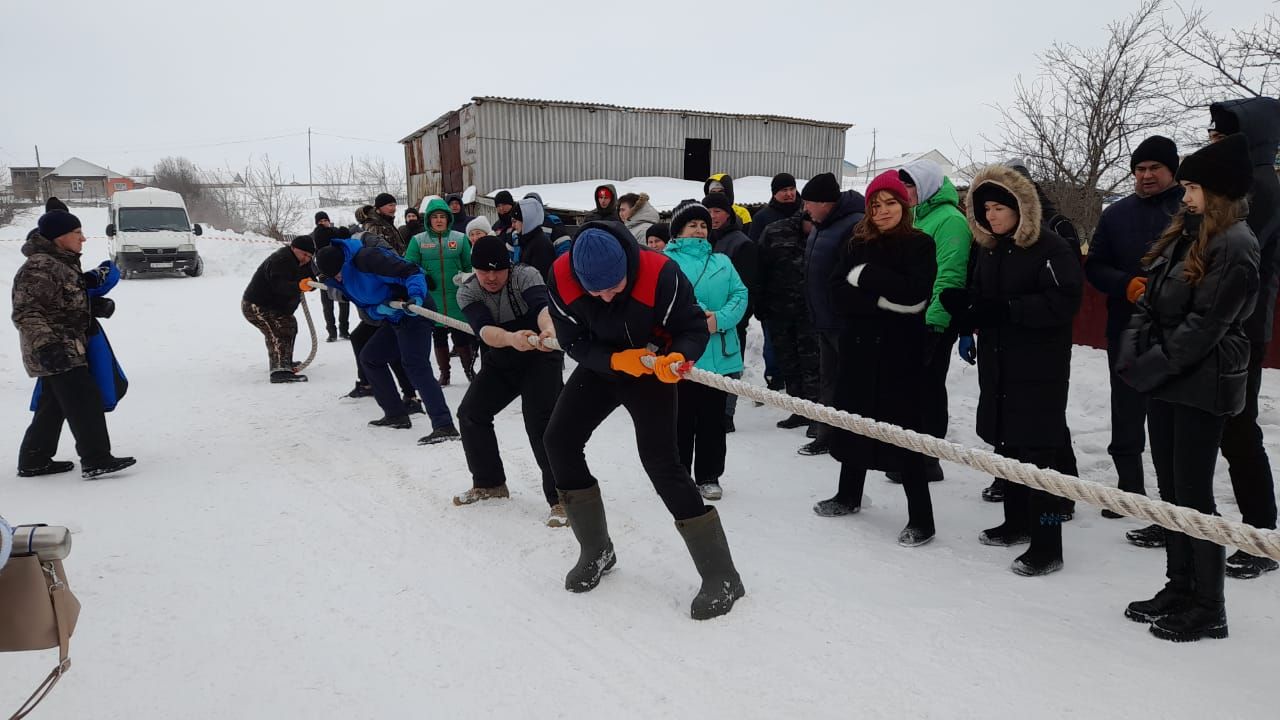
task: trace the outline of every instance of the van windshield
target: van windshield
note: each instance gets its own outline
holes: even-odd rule
[[[122,232],[169,231],[188,232],[192,229],[186,213],[183,208],[167,208],[145,207],[143,208],[121,208],[118,212],[118,230]]]

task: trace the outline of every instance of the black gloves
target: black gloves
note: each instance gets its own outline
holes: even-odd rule
[[[1008,301],[974,297],[965,289],[952,288],[941,291],[939,298],[944,308],[953,318],[953,326],[963,330],[968,329],[1003,325],[1009,321],[1010,313]]]
[[[109,318],[115,313],[115,304],[112,299],[105,297],[98,297],[90,299],[90,304],[91,316],[97,318]]]

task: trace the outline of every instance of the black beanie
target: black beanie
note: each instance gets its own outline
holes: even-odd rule
[[[334,277],[341,271],[345,263],[345,253],[342,247],[331,245],[321,249],[315,254],[314,261],[321,274],[327,277]]]
[[[55,197],[51,196],[47,201],[45,207],[46,212],[57,210],[69,212],[69,208],[62,201]]]
[[[718,209],[731,214],[734,212],[728,196],[723,193],[712,193],[703,198],[701,205],[706,209]]]
[[[317,248],[327,246],[337,235],[339,228],[332,226],[327,227],[323,226],[318,226],[311,234],[314,243]]]
[[[1210,106],[1210,112],[1212,124],[1211,129],[1224,135],[1230,135],[1240,132],[1240,124],[1239,119],[1235,113],[1225,107],[1220,103],[1215,103]]]
[[[294,238],[290,245],[294,248],[313,254],[316,252],[316,244],[314,238],[309,235],[299,235]]]
[[[328,214],[324,211],[319,211],[315,213],[314,222],[318,225],[321,220],[330,220]]]
[[[1179,159],[1175,142],[1167,137],[1156,135],[1143,140],[1132,154],[1130,168],[1132,173],[1138,164],[1151,161],[1158,162],[1164,165],[1176,174],[1179,166]]]
[[[681,237],[680,233],[688,223],[696,219],[702,219],[710,231],[712,223],[706,204],[700,204],[695,201],[687,201],[674,209],[669,227],[668,234],[672,239]],[[719,197],[724,198],[723,194],[713,193],[710,197]]]
[[[779,173],[772,178],[771,185],[771,193],[775,194],[781,190],[787,188],[792,188],[796,187],[796,181],[793,175],[786,173]]]
[[[839,202],[841,190],[839,182],[832,173],[822,173],[809,180],[801,194],[802,200],[814,202]]]
[[[975,188],[973,192],[975,218],[985,218],[984,208],[986,202],[993,201],[1012,209],[1020,213],[1020,207],[1015,195],[1003,186],[996,183],[988,181]]]
[[[1176,177],[1180,181],[1197,183],[1207,190],[1231,199],[1240,199],[1247,195],[1252,185],[1253,168],[1247,139],[1243,134],[1235,133],[1218,142],[1208,145],[1185,158],[1182,162]]]
[[[645,237],[656,237],[665,242],[669,241],[670,237],[670,226],[666,223],[655,223],[646,230]]]
[[[506,190],[501,190],[494,197],[494,201],[495,205],[505,204],[516,205],[510,192]]]
[[[40,235],[51,241],[82,227],[81,221],[67,210],[53,209],[42,215],[38,221],[38,228]],[[56,202],[61,205],[56,199],[50,198],[49,206]]]
[[[486,235],[475,242],[472,247],[471,254],[472,267],[478,270],[486,270],[493,271],[511,268],[510,253],[505,242],[501,239],[492,235]]]
[[[388,204],[394,204],[397,202],[395,197],[389,193],[384,192],[377,195],[372,206],[376,209],[379,209]]]
[[[411,214],[416,217],[421,218],[421,214],[418,209],[412,206],[407,206],[404,212],[404,214],[407,223],[407,217]]]

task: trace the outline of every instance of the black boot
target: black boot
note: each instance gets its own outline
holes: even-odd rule
[[[24,468],[20,467],[17,472],[19,477],[33,477],[64,473],[73,470],[76,465],[70,461],[63,461],[51,460],[43,465]]]
[[[775,423],[777,427],[783,429],[792,429],[808,425],[810,421],[806,418],[797,414],[793,414],[788,417]]]
[[[387,427],[395,429],[409,429],[413,426],[410,418],[406,415],[395,416],[387,415],[382,418],[377,420],[371,421],[367,424],[374,427]]]
[[[580,546],[580,555],[576,565],[566,574],[565,589],[571,592],[586,592],[595,588],[606,573],[614,567],[616,559],[612,542],[608,535],[607,525],[599,486],[597,484],[582,490],[561,490],[557,493],[569,519],[570,526]]]
[[[1155,637],[1175,642],[1193,642],[1204,638],[1221,639],[1228,637],[1228,627],[1224,607],[1206,607],[1199,604],[1194,604],[1187,609],[1164,617],[1154,622],[1149,629]]]
[[[816,439],[800,448],[796,451],[801,455],[810,456],[824,455],[829,453],[829,448],[826,442],[820,439]]]
[[[351,398],[355,398],[370,397],[374,394],[370,385],[356,381],[354,388],[345,396]]]
[[[454,426],[451,425],[433,429],[430,434],[419,439],[418,445],[432,445],[450,441],[460,439],[460,434]]]
[[[978,540],[985,545],[1006,547],[1029,543],[1031,539],[1031,533],[1026,524],[1029,516],[1027,490],[1024,486],[1013,484],[998,478],[1002,486],[1002,495],[1004,522],[998,526],[982,531]]]
[[[425,410],[421,402],[416,396],[410,394],[406,394],[402,397],[405,407],[405,414],[409,415],[418,414],[425,414]]]
[[[1167,542],[1165,529],[1159,525],[1153,524],[1146,527],[1126,532],[1125,537],[1132,544],[1139,547],[1150,548],[1156,548],[1165,547]]]
[[[815,423],[810,423],[807,429],[805,434],[807,438],[812,439],[817,439],[818,435],[818,425]]]
[[[451,377],[450,366],[450,357],[448,348],[441,345],[435,345],[435,356],[438,368],[438,382],[441,387],[449,386]]]
[[[1147,623],[1152,623],[1162,619],[1167,616],[1181,612],[1189,608],[1193,604],[1188,590],[1176,588],[1170,583],[1163,588],[1150,600],[1137,601],[1129,603],[1125,611],[1125,617],[1136,622]]]
[[[337,335],[336,330],[330,328],[327,335],[326,342],[331,343],[337,341]]]
[[[994,478],[992,484],[982,491],[981,496],[984,501],[995,503],[998,502],[1003,502],[1005,495],[1008,482],[1002,478]]]
[[[457,347],[458,356],[461,362],[464,375],[469,382],[473,382],[476,374],[475,367],[475,353],[476,349],[473,344],[462,345]]]
[[[290,370],[277,370],[270,373],[270,382],[274,384],[300,382],[306,382],[308,379],[306,375],[300,374]]]
[[[1063,567],[1062,542],[1063,509],[1067,501],[1040,490],[1026,489],[1027,497],[1027,509],[1031,540],[1029,550],[1014,561],[1011,569],[1017,574],[1024,576],[1039,576],[1055,572]]]
[[[1265,557],[1254,556],[1240,550],[1226,560],[1226,575],[1238,579],[1253,579],[1265,573],[1276,570],[1280,565],[1275,560]]]
[[[702,580],[701,586],[691,605],[691,617],[696,620],[704,620],[727,614],[737,599],[745,596],[745,589],[733,563],[725,534],[717,510],[707,505],[703,515],[687,520],[678,520],[675,524],[686,544]]]
[[[86,464],[82,462],[82,478],[87,479],[94,479],[103,475],[117,472],[123,470],[136,464],[136,459],[132,457],[112,457],[104,462],[92,465]]]
[[[935,527],[931,497],[925,471],[917,470],[904,475],[903,484],[908,506],[908,524],[899,534],[898,543],[905,547],[915,547],[925,544],[935,537]]]

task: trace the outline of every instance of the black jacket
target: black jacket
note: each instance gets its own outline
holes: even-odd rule
[[[804,296],[805,275],[804,267],[807,238],[803,228],[802,213],[797,211],[792,217],[772,223],[765,227],[758,242],[759,256],[755,315],[765,323],[776,322],[788,323],[809,318]],[[759,225],[758,219],[753,225]]]
[[[535,267],[545,280],[550,277],[552,266],[556,258],[556,254],[553,244],[541,226],[520,235],[517,240],[520,248],[520,263]]]
[[[691,362],[700,358],[710,338],[705,315],[695,299],[692,286],[675,263],[664,255],[639,246],[621,223],[593,222],[583,226],[606,230],[617,239],[628,258],[627,287],[609,303],[592,296],[582,288],[572,267],[573,248],[556,260],[548,282],[551,300],[551,313],[560,346],[578,363],[602,375],[619,380],[632,378],[628,375],[611,369],[611,357],[615,352],[654,345],[658,354],[678,352]]]
[[[934,241],[927,234],[914,230],[904,236],[843,244],[838,262],[830,279],[831,295],[845,322],[839,337],[839,359],[834,404],[838,409],[915,430],[923,430],[927,364],[929,353],[925,313],[931,300],[937,265]],[[899,472],[922,460],[922,456],[907,450],[841,430],[831,437],[831,454],[835,459],[871,469]]]
[[[1179,210],[1184,190],[1176,184],[1160,194],[1145,198],[1132,194],[1115,203],[1103,212],[1090,243],[1085,269],[1086,277],[1092,285],[1107,296],[1108,315],[1106,333],[1109,344],[1114,345],[1127,326],[1134,307],[1127,299],[1127,288],[1132,278],[1146,275],[1142,267],[1142,259]]]
[[[709,239],[715,252],[728,256],[744,284],[748,289],[749,296],[747,309],[738,327],[746,328],[754,307],[754,299],[758,291],[759,261],[758,246],[742,230],[741,224],[736,215],[730,212],[728,223],[719,229],[710,231]]]
[[[865,200],[860,193],[850,190],[842,193],[839,201],[828,217],[821,224],[816,224],[806,243],[805,270],[805,293],[811,320],[816,331],[837,331],[843,328],[843,320],[833,307],[828,280],[838,260],[841,245],[851,239],[853,228],[865,215]]]
[[[1270,342],[1280,274],[1280,184],[1275,172],[1275,160],[1280,139],[1280,101],[1266,96],[1215,103],[1211,107],[1211,113],[1230,113],[1238,119],[1240,131],[1250,142],[1250,155],[1254,163],[1253,184],[1249,200],[1250,210],[1247,222],[1257,240],[1260,249],[1259,272],[1260,284],[1258,297],[1253,313],[1245,322],[1244,329],[1250,341],[1257,343]]]
[[[1186,232],[1181,240],[1171,243],[1149,268],[1149,285],[1122,339],[1116,373],[1136,389],[1158,400],[1188,405],[1216,415],[1235,415],[1244,408],[1250,348],[1243,326],[1260,295],[1258,269],[1260,254],[1256,238],[1243,220],[1210,240],[1206,254],[1206,272],[1199,285],[1191,286],[1185,279],[1185,254],[1195,239]]]
[[[1072,324],[1081,300],[1083,280],[1079,248],[1041,225],[1041,207],[1031,182],[1012,169],[996,166],[983,170],[973,181],[967,206],[970,225],[979,246],[970,292],[975,305],[985,303],[1004,309],[1003,317],[978,323],[978,367],[980,395],[977,412],[977,432],[984,441],[996,447],[1035,448],[1062,447],[1068,436],[1066,413],[1071,368]],[[1007,188],[1019,202],[1020,224],[1011,234],[996,237],[974,218],[973,190],[985,182],[995,182]]]
[[[748,232],[750,239],[756,242],[762,236],[767,226],[780,220],[790,218],[803,208],[803,203],[799,200],[790,204],[783,204],[771,198],[768,204],[757,211],[753,217]]]
[[[285,246],[275,251],[262,262],[253,275],[243,294],[243,300],[273,312],[292,316],[301,302],[302,292],[298,284],[302,279],[315,277],[311,263],[300,265],[290,247]]]
[[[425,231],[425,226],[423,222],[419,220],[399,227],[397,230],[403,247],[407,249],[409,243],[412,237]]]

